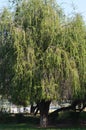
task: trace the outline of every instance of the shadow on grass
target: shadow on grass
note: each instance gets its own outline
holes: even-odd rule
[[[37,129],[35,130],[41,129],[39,130],[44,130],[44,129],[39,127],[39,116],[36,117],[31,115],[25,114],[27,115],[23,114],[1,114],[0,117],[0,130],[33,130]],[[86,122],[85,124],[82,123],[86,121],[86,113],[81,113],[80,115],[76,115],[79,113],[69,112],[63,112],[61,113],[60,113],[58,117],[56,115],[55,119],[57,120],[51,120],[51,122],[47,128],[45,129],[48,130],[86,130],[86,124],[85,126]],[[81,122],[82,124],[79,123]],[[53,122],[54,121],[56,122]]]
[[[76,128],[62,128],[56,127],[58,128],[51,128],[53,127],[49,128],[42,128],[31,125],[23,124],[10,124],[12,125],[7,124],[7,126],[5,123],[4,125],[0,125],[0,130],[86,130],[85,128],[78,128],[80,127]]]
[[[28,115],[18,114],[13,115],[15,114],[8,114],[4,113],[6,114],[1,114],[0,117],[0,130],[30,130],[28,129],[34,130],[36,127],[37,129],[37,127],[39,123],[39,117],[35,117],[27,114]]]

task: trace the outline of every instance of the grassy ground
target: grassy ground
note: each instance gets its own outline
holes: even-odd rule
[[[13,124],[9,125],[3,124],[5,125],[0,125],[0,130],[45,130],[43,129],[48,130],[86,130],[86,128],[43,128],[35,127],[31,125],[23,124],[15,124],[11,125]]]
[[[39,130],[44,130],[44,129],[39,127],[39,115],[38,117],[34,117],[30,115],[14,115],[4,114],[0,114],[0,130],[36,130],[34,129]],[[77,113],[71,112],[70,113],[68,112],[63,113],[61,112],[58,117],[56,116],[55,120],[52,119],[49,125],[45,130],[86,130],[86,111],[85,113],[81,113],[79,116]]]
[[[78,128],[80,127],[76,128],[41,128],[30,125],[24,124],[13,124],[9,125],[5,124],[2,125],[1,123],[0,128],[0,130],[45,130],[43,129],[48,130],[86,130],[86,128]]]

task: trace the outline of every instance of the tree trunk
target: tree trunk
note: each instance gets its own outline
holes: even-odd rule
[[[43,100],[39,103],[40,117],[40,126],[42,127],[46,127],[48,124],[48,115],[50,103],[52,101],[47,101]]]
[[[48,116],[44,115],[40,115],[40,126],[42,127],[46,127],[48,124]]]
[[[34,112],[34,108],[33,104],[31,104],[30,113],[31,114],[35,113]]]

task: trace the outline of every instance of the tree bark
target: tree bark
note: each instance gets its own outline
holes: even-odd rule
[[[30,114],[34,114],[36,108],[37,107],[32,105],[34,104],[31,104],[30,113]]]
[[[60,108],[49,114],[49,119],[52,120],[50,119],[54,120],[57,115],[58,117],[58,113],[62,111],[67,111],[71,110],[76,111],[77,109],[80,113],[86,106],[86,101],[82,100],[77,100],[73,101],[73,103],[69,106]],[[81,108],[76,109],[76,106],[82,103],[83,103],[83,107]]]
[[[50,103],[52,101],[48,101],[42,100],[39,104],[40,118],[40,126],[42,127],[46,127],[48,124],[48,115]]]

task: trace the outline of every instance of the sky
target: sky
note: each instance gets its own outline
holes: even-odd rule
[[[62,7],[66,15],[71,16],[71,13],[72,15],[75,11],[77,14],[77,12],[82,14],[83,18],[85,21],[86,23],[86,0],[56,0],[58,4]],[[3,7],[9,6],[8,0],[0,0],[0,11],[1,11]]]
[[[58,0],[56,1],[60,4],[58,5],[62,5],[61,6],[65,12],[65,14],[69,16],[75,12],[76,13],[80,13],[83,17],[83,18],[85,21],[86,23],[86,0]]]
[[[0,0],[0,10],[2,10],[2,8],[8,6],[8,0]]]

